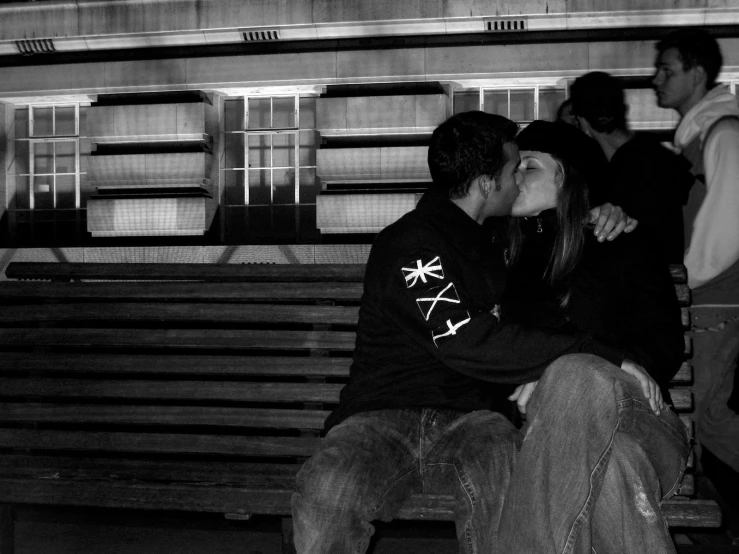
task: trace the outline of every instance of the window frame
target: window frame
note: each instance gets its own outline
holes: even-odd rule
[[[243,116],[241,124],[241,130],[226,131],[225,122],[223,128],[224,136],[231,134],[244,134],[244,167],[223,167],[221,171],[242,171],[244,176],[244,194],[242,203],[236,204],[226,202],[226,206],[264,207],[269,206],[291,205],[300,208],[300,169],[315,169],[315,166],[301,166],[300,161],[300,93],[283,94],[275,93],[263,93],[224,97],[224,103],[233,100],[243,100]],[[250,115],[249,100],[257,98],[262,99],[270,98],[270,122],[274,121],[274,99],[282,99],[291,98],[293,102],[294,126],[284,127],[249,127],[249,119]],[[275,170],[287,170],[291,168],[294,172],[293,204],[274,204],[275,195],[274,174]],[[269,150],[270,164],[266,166],[253,168],[249,166],[249,138],[260,136],[270,136]],[[270,183],[270,204],[252,204],[250,196],[250,185],[252,174],[262,172],[269,169]],[[294,165],[289,166],[274,166],[274,142],[271,138],[278,135],[290,135],[295,137],[293,148]]]
[[[33,211],[70,209],[81,210],[80,142],[79,129],[80,123],[80,103],[61,102],[49,104],[31,104],[21,107],[28,109],[28,136],[21,138],[12,138],[16,142],[26,142],[28,146],[27,173],[16,173],[15,177],[28,177],[28,208],[21,208],[13,207],[14,211]],[[56,172],[56,144],[64,142],[72,143],[74,147],[74,172]],[[74,176],[74,207],[58,208],[57,185],[58,176]],[[51,177],[52,185],[52,208],[36,208],[36,181],[37,177]],[[56,113],[57,108],[74,108],[74,134],[55,135],[57,122]],[[35,171],[35,144],[50,144],[52,149],[51,162],[51,172],[40,173]],[[35,110],[51,108],[52,134],[34,134],[34,128],[36,120]]]
[[[540,92],[542,89],[553,90],[561,90],[564,95],[563,101],[569,97],[569,86],[566,84],[543,84],[534,83],[530,84],[510,85],[484,85],[473,87],[469,87],[459,88],[454,90],[452,96],[454,103],[454,98],[458,92],[465,92],[478,91],[478,109],[485,112],[485,92],[507,91],[507,114],[504,116],[510,119],[511,101],[510,103],[511,92],[520,91],[534,91],[534,117],[531,121],[540,119]],[[523,120],[519,122],[525,125],[531,122],[527,120]]]

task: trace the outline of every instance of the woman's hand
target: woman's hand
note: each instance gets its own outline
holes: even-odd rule
[[[512,395],[507,398],[511,401],[516,401],[519,410],[521,414],[526,414],[526,406],[532,395],[537,385],[538,381],[533,381],[517,387]]]
[[[660,389],[656,382],[651,378],[644,368],[630,360],[625,359],[621,365],[621,369],[625,371],[629,374],[635,377],[641,386],[645,397],[648,399],[650,406],[658,416],[665,407]]]
[[[590,210],[590,218],[589,223],[595,225],[594,233],[600,243],[606,239],[611,241],[623,232],[629,233],[635,229],[638,224],[637,220],[629,217],[619,206],[615,206],[609,203],[606,203]]]

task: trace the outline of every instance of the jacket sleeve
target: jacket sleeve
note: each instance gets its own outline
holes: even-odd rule
[[[571,334],[528,328],[509,322],[498,306],[483,308],[470,292],[469,284],[453,258],[426,246],[395,255],[385,268],[389,274],[379,281],[383,283],[385,298],[392,301],[383,303],[386,317],[411,340],[453,370],[474,378],[496,383],[519,384],[538,379],[548,364],[564,354],[589,353],[601,356],[618,365],[624,360],[622,354],[584,333]]]
[[[703,152],[707,192],[705,199],[695,219],[691,241],[685,256],[685,262],[688,272],[690,288],[695,288],[713,279],[730,267],[739,259],[739,200],[739,121],[727,120],[718,124],[707,139]]]

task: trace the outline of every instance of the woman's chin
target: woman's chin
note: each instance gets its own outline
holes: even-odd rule
[[[528,217],[535,216],[539,215],[540,211],[536,210],[526,209],[524,206],[518,207],[514,205],[511,210],[511,215],[514,217]]]

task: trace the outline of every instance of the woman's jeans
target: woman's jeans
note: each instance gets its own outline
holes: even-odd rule
[[[402,502],[412,494],[421,492],[453,495],[455,499],[455,519],[461,553],[488,553],[496,551],[496,532],[504,497],[517,451],[517,430],[501,414],[485,411],[467,413],[429,409],[366,411],[350,417],[329,431],[319,451],[306,463],[298,474],[298,490],[292,501],[295,542],[298,553],[332,554],[361,553],[366,551],[374,529],[370,522],[377,519],[390,521]]]
[[[664,409],[659,417],[650,408],[637,381],[619,368],[597,357],[588,355],[571,355],[560,358],[551,365],[540,380],[527,409],[527,422],[522,430],[523,440],[504,505],[499,532],[499,552],[602,554],[610,553],[649,554],[674,553],[675,549],[660,510],[660,501],[674,495],[682,478],[690,448],[685,426],[671,409]]]

